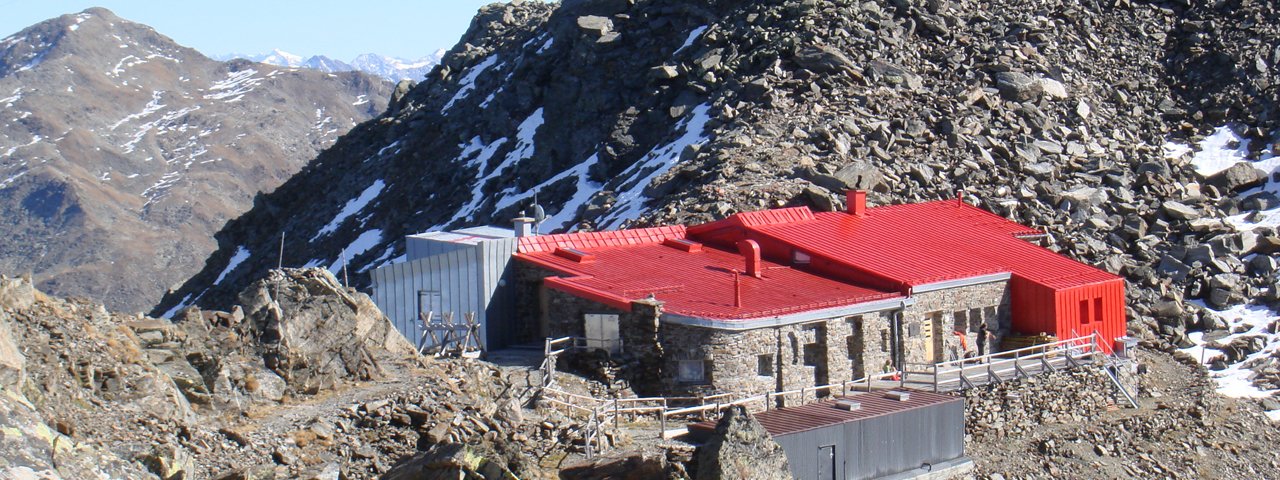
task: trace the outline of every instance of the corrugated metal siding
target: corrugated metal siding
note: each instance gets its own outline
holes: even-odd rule
[[[375,301],[404,335],[416,343],[423,333],[417,318],[419,291],[439,291],[439,305],[430,306],[438,316],[444,312],[454,312],[456,322],[462,322],[466,313],[475,311],[480,327],[480,338],[485,349],[500,348],[509,344],[515,336],[514,320],[515,316],[514,293],[509,266],[516,247],[516,238],[485,240],[473,245],[434,241],[409,237],[406,242],[423,257],[375,269],[372,275]]]
[[[962,457],[964,453],[964,409],[961,401],[936,404],[901,412],[873,417],[775,437],[786,453],[793,476],[798,479],[818,479],[819,461],[826,461],[818,455],[822,446],[836,445],[835,478],[860,479],[875,478],[916,469],[925,464],[936,464]]]
[[[1125,335],[1125,303],[1123,279],[1108,281],[1057,291],[1054,301],[1057,315],[1056,331],[1059,338],[1068,338],[1073,335],[1082,336],[1098,332],[1109,348],[1114,338]],[[1088,322],[1082,321],[1082,313],[1087,315]],[[1101,311],[1098,310],[1100,300]],[[1085,306],[1082,310],[1081,301]]]
[[[456,321],[462,321],[464,313],[474,311],[483,329],[486,297],[480,293],[480,255],[477,249],[467,248],[434,255],[416,260],[381,267],[373,271],[374,300],[402,333],[416,344],[421,337],[422,331],[418,317],[418,291],[440,292],[438,297],[432,297],[439,305],[422,306],[424,310],[431,309],[438,315],[442,312],[454,312]]]
[[[487,348],[493,349],[502,348],[517,342],[518,328],[516,324],[514,276],[510,267],[516,248],[516,238],[485,241],[480,244],[483,260],[483,285],[481,294],[489,296],[484,315],[486,319],[485,325],[486,331],[484,337]]]
[[[1014,330],[1018,333],[1032,335],[1041,333],[1054,334],[1058,333],[1057,318],[1053,289],[1018,276],[1013,276],[1010,281],[1011,320]]]

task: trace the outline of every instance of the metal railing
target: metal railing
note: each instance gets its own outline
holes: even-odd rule
[[[616,430],[622,418],[637,419],[651,416],[658,424],[658,436],[664,439],[669,432],[667,423],[674,419],[692,419],[705,420],[718,416],[727,409],[734,406],[744,406],[752,413],[770,410],[779,406],[797,406],[819,401],[838,394],[843,396],[856,391],[869,391],[876,387],[893,388],[901,373],[896,371],[834,384],[750,395],[725,393],[701,396],[669,397],[648,397],[601,399],[572,393],[549,386],[542,387],[542,398],[550,407],[560,409],[571,415],[587,418],[589,428],[600,429],[609,424]],[[598,438],[598,432],[589,432],[587,438]]]
[[[906,364],[903,370],[868,376],[855,380],[826,385],[758,394],[721,394],[687,397],[648,397],[603,399],[570,393],[553,387],[555,356],[570,350],[586,347],[589,339],[578,337],[547,338],[543,368],[545,373],[541,398],[550,406],[587,419],[584,437],[588,457],[605,449],[600,436],[606,427],[618,429],[622,418],[637,419],[650,416],[657,421],[659,439],[678,430],[668,430],[668,423],[674,419],[701,420],[717,417],[730,407],[743,406],[753,413],[771,410],[780,406],[797,406],[820,401],[835,395],[847,396],[850,392],[897,388],[918,388],[940,392],[968,389],[984,384],[1028,377],[1041,373],[1088,364],[1112,354],[1096,332],[1089,335],[964,359],[930,364]],[[1132,405],[1136,404],[1126,390],[1125,395]]]
[[[1055,371],[1059,368],[1079,366],[1084,360],[1107,355],[1097,332],[1089,335],[1011,350],[946,362],[927,364],[909,363],[905,365],[900,382],[903,387],[912,386],[930,389],[934,392],[942,392],[972,388],[981,385],[1019,378],[1025,378],[1044,371]]]

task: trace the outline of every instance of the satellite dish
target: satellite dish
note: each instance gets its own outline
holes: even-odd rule
[[[542,206],[535,203],[531,208],[532,212],[532,216],[536,223],[541,223],[546,220],[546,215],[544,210]]]
[[[538,202],[536,191],[534,192],[532,205],[526,210],[526,215],[531,217],[535,220],[535,224],[539,224],[546,220],[546,216],[545,211],[542,206]]]

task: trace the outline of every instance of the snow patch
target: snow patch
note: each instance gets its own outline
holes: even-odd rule
[[[346,219],[365,208],[370,202],[380,195],[385,187],[385,183],[381,178],[363,191],[355,198],[348,201],[340,212],[314,236],[310,240],[311,243],[326,235],[335,231]]]
[[[164,91],[153,91],[151,101],[145,105],[141,112],[127,116],[108,128],[113,131],[130,121],[146,117],[158,111],[166,106],[160,103]]]
[[[168,319],[172,319],[173,315],[190,305],[192,294],[188,294],[177,304],[172,308],[161,315],[161,318]]]
[[[250,257],[250,252],[242,246],[238,246],[227,265],[214,282],[213,285],[219,285],[224,279],[224,278],[244,261]]]
[[[353,258],[360,255],[376,246],[380,244],[382,240],[382,230],[378,229],[373,229],[363,233],[343,250],[344,254],[339,256],[328,268],[333,274],[338,274],[343,266],[344,259],[348,262]]]
[[[445,116],[455,103],[466,98],[475,87],[474,84],[478,77],[496,63],[498,59],[497,55],[495,54],[488,57],[470,69],[466,75],[459,81],[459,88],[453,96],[440,112]]]
[[[352,106],[357,106],[366,104],[370,103],[366,95],[359,95],[354,103],[352,103]]]
[[[696,107],[676,125],[676,129],[682,131],[682,135],[664,146],[656,147],[638,161],[621,173],[618,178],[624,179],[617,188],[618,193],[613,207],[600,221],[600,228],[605,229],[619,228],[624,222],[635,219],[642,213],[646,198],[643,192],[650,182],[668,171],[680,161],[680,156],[684,149],[692,145],[703,143],[708,139],[703,133],[710,118],[710,104],[703,104]]]
[[[490,158],[507,139],[500,139],[488,145],[482,145],[478,137],[474,138],[470,145],[465,146],[459,158],[464,158],[477,151],[481,153],[465,165],[477,169],[477,179],[473,186],[469,202],[457,211],[447,224],[460,220],[471,220],[479,207],[488,197],[484,193],[484,188],[490,181],[499,176],[509,168],[519,162],[532,157],[535,152],[535,134],[545,121],[543,108],[539,108],[519,125],[516,135],[516,144],[500,163],[492,168],[487,168]]]
[[[680,47],[672,53],[673,58],[687,48],[693,45],[694,42],[708,29],[708,25],[703,25],[692,30],[689,34],[686,39]]]
[[[255,87],[264,81],[264,78],[253,76],[259,72],[254,69],[248,69],[237,72],[231,72],[226,80],[219,81],[211,85],[208,89],[209,92],[217,92],[204,95],[204,99],[215,100],[224,100],[228,103],[238,101],[245,95],[253,91]]]
[[[546,42],[541,46],[539,48],[535,53],[536,55],[540,55],[551,48],[554,43],[554,37],[548,38]]]
[[[1280,169],[1280,155],[1272,148],[1262,151],[1257,161],[1248,159],[1250,139],[1241,138],[1236,132],[1238,128],[1232,124],[1216,128],[1215,132],[1193,147],[1169,141],[1164,147],[1167,156],[1171,158],[1180,158],[1190,152],[1194,152],[1191,162],[1198,173],[1207,176],[1220,172],[1238,163],[1244,162],[1267,173],[1268,178],[1273,178]],[[1227,217],[1226,222],[1241,231],[1252,230],[1261,227],[1280,228],[1280,208],[1276,208],[1257,212],[1250,212]],[[1280,195],[1280,185],[1269,181],[1266,185],[1236,194],[1237,198],[1245,198],[1256,193],[1265,191]]]
[[[1262,390],[1253,384],[1252,377],[1256,375],[1249,367],[1264,361],[1280,350],[1280,333],[1269,332],[1269,325],[1280,320],[1280,316],[1266,308],[1252,305],[1240,305],[1221,311],[1210,309],[1201,301],[1196,300],[1191,302],[1206,308],[1209,312],[1225,321],[1229,332],[1236,332],[1214,340],[1215,344],[1228,345],[1235,339],[1243,337],[1263,337],[1266,345],[1260,350],[1248,356],[1239,363],[1229,364],[1225,370],[1209,370],[1208,376],[1218,384],[1217,392],[1227,397],[1240,398],[1262,398],[1276,394],[1279,390]],[[1203,332],[1191,332],[1186,335],[1195,346],[1179,350],[1208,365],[1224,353],[1220,350],[1208,347]]]

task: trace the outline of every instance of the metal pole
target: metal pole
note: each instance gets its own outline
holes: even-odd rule
[[[343,265],[342,269],[343,273],[343,282],[344,288],[349,288],[348,277],[347,270],[348,272],[347,264],[347,260],[345,256],[345,247],[341,252],[342,263]]]

